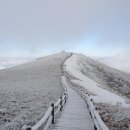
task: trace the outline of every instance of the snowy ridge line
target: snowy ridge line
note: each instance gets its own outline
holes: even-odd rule
[[[75,88],[72,88],[85,100],[85,104],[86,103],[89,110],[89,111],[94,123],[94,130],[109,130],[109,129],[105,124],[101,118],[99,114],[95,108],[96,108],[93,104],[92,99],[90,99],[88,95],[80,91]],[[62,72],[63,74],[66,78],[67,82],[69,85],[70,87],[71,85],[67,77],[66,69],[62,66]],[[68,58],[72,56],[73,55],[71,52],[71,54]]]
[[[60,115],[60,111],[62,111],[62,109],[64,106],[67,100],[67,89],[63,83],[62,78],[61,79],[61,86],[62,86],[64,90],[64,94],[60,97],[55,104],[53,102],[51,105],[48,109],[47,111],[40,121],[32,127],[27,125],[24,125],[22,128],[22,130],[46,130],[51,129],[52,125],[54,124],[56,120],[59,116]],[[64,64],[67,59],[72,56],[72,53],[66,57],[62,62],[60,66],[61,70],[61,76],[65,74],[64,71]]]
[[[105,124],[101,118],[92,101],[92,99],[90,99],[88,94],[84,94],[86,93],[80,91],[77,89],[73,87],[74,90],[77,91],[77,92],[85,101],[89,110],[91,116],[94,122],[94,130],[109,130],[109,129]],[[70,85],[71,87],[71,84],[69,82],[68,80],[68,82]]]
[[[69,59],[73,54],[74,53],[70,53],[70,55],[66,56],[66,57],[62,62],[60,66],[61,70],[61,76],[65,76],[66,74],[64,67],[64,64],[68,58]],[[62,80],[61,79],[61,81],[62,81]]]

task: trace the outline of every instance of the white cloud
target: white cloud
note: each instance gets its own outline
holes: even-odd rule
[[[121,53],[116,55],[112,57],[104,57],[97,59],[100,61],[106,64],[107,65],[112,67],[118,69],[127,73],[130,73],[130,53],[128,52],[123,52],[125,53]]]
[[[39,1],[33,0],[0,0],[0,53],[6,50],[12,53],[12,55],[14,51],[20,52],[20,50],[25,51],[27,50],[27,53],[36,54],[42,52],[37,52],[42,49],[44,54],[46,51],[53,52],[58,51],[63,49],[70,50],[70,48],[78,48],[82,44],[85,48],[89,44],[96,46],[102,46],[106,48],[114,45],[117,46],[124,46],[128,47],[130,42],[130,14],[129,16],[130,9],[129,4],[130,6],[130,0],[37,0]],[[90,38],[95,40],[89,43],[83,44],[82,41]],[[8,54],[6,51],[3,55]],[[101,52],[102,50],[97,49]],[[93,53],[95,51],[91,50]]]
[[[0,69],[4,69],[8,68],[22,64],[35,60],[35,58],[0,58]]]

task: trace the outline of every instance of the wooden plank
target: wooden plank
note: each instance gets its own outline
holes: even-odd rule
[[[53,130],[94,130],[94,126],[93,121],[90,116],[89,111],[85,102],[76,92],[75,90],[71,89],[68,85],[64,76],[62,78],[64,84],[67,88],[68,92],[68,98],[67,102],[64,107],[62,113],[61,113],[59,118],[54,125],[52,129]]]

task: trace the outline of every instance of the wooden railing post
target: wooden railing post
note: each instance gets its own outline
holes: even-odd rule
[[[62,96],[60,97],[61,101],[60,103],[61,107],[60,110],[61,112],[63,107],[62,102]]]
[[[82,93],[81,91],[81,96],[83,99]]]
[[[32,130],[31,126],[28,126],[26,125],[22,127],[22,130]]]
[[[66,93],[64,93],[65,97],[65,102],[66,104],[67,96],[66,98]]]
[[[55,119],[54,114],[55,116],[54,112],[55,114],[54,107],[54,103],[51,104],[51,105],[53,109],[52,110],[52,124],[56,123],[55,122]]]

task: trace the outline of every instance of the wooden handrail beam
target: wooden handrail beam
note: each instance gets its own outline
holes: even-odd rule
[[[53,124],[55,123],[55,114],[56,116],[59,112],[59,108],[61,112],[63,108],[63,107],[66,102],[67,98],[67,90],[62,81],[61,79],[61,83],[64,90],[64,92],[63,96],[60,97],[55,104],[53,103],[52,102],[51,107],[49,107],[46,113],[39,122],[35,125],[33,127],[29,126],[26,125],[22,127],[22,130],[42,130],[40,129],[44,130],[47,130],[49,128],[50,124],[50,121],[52,125]],[[64,64],[64,62],[73,54],[71,53],[70,55],[65,58],[62,62],[60,66],[61,68],[61,72],[64,76],[65,75]]]

